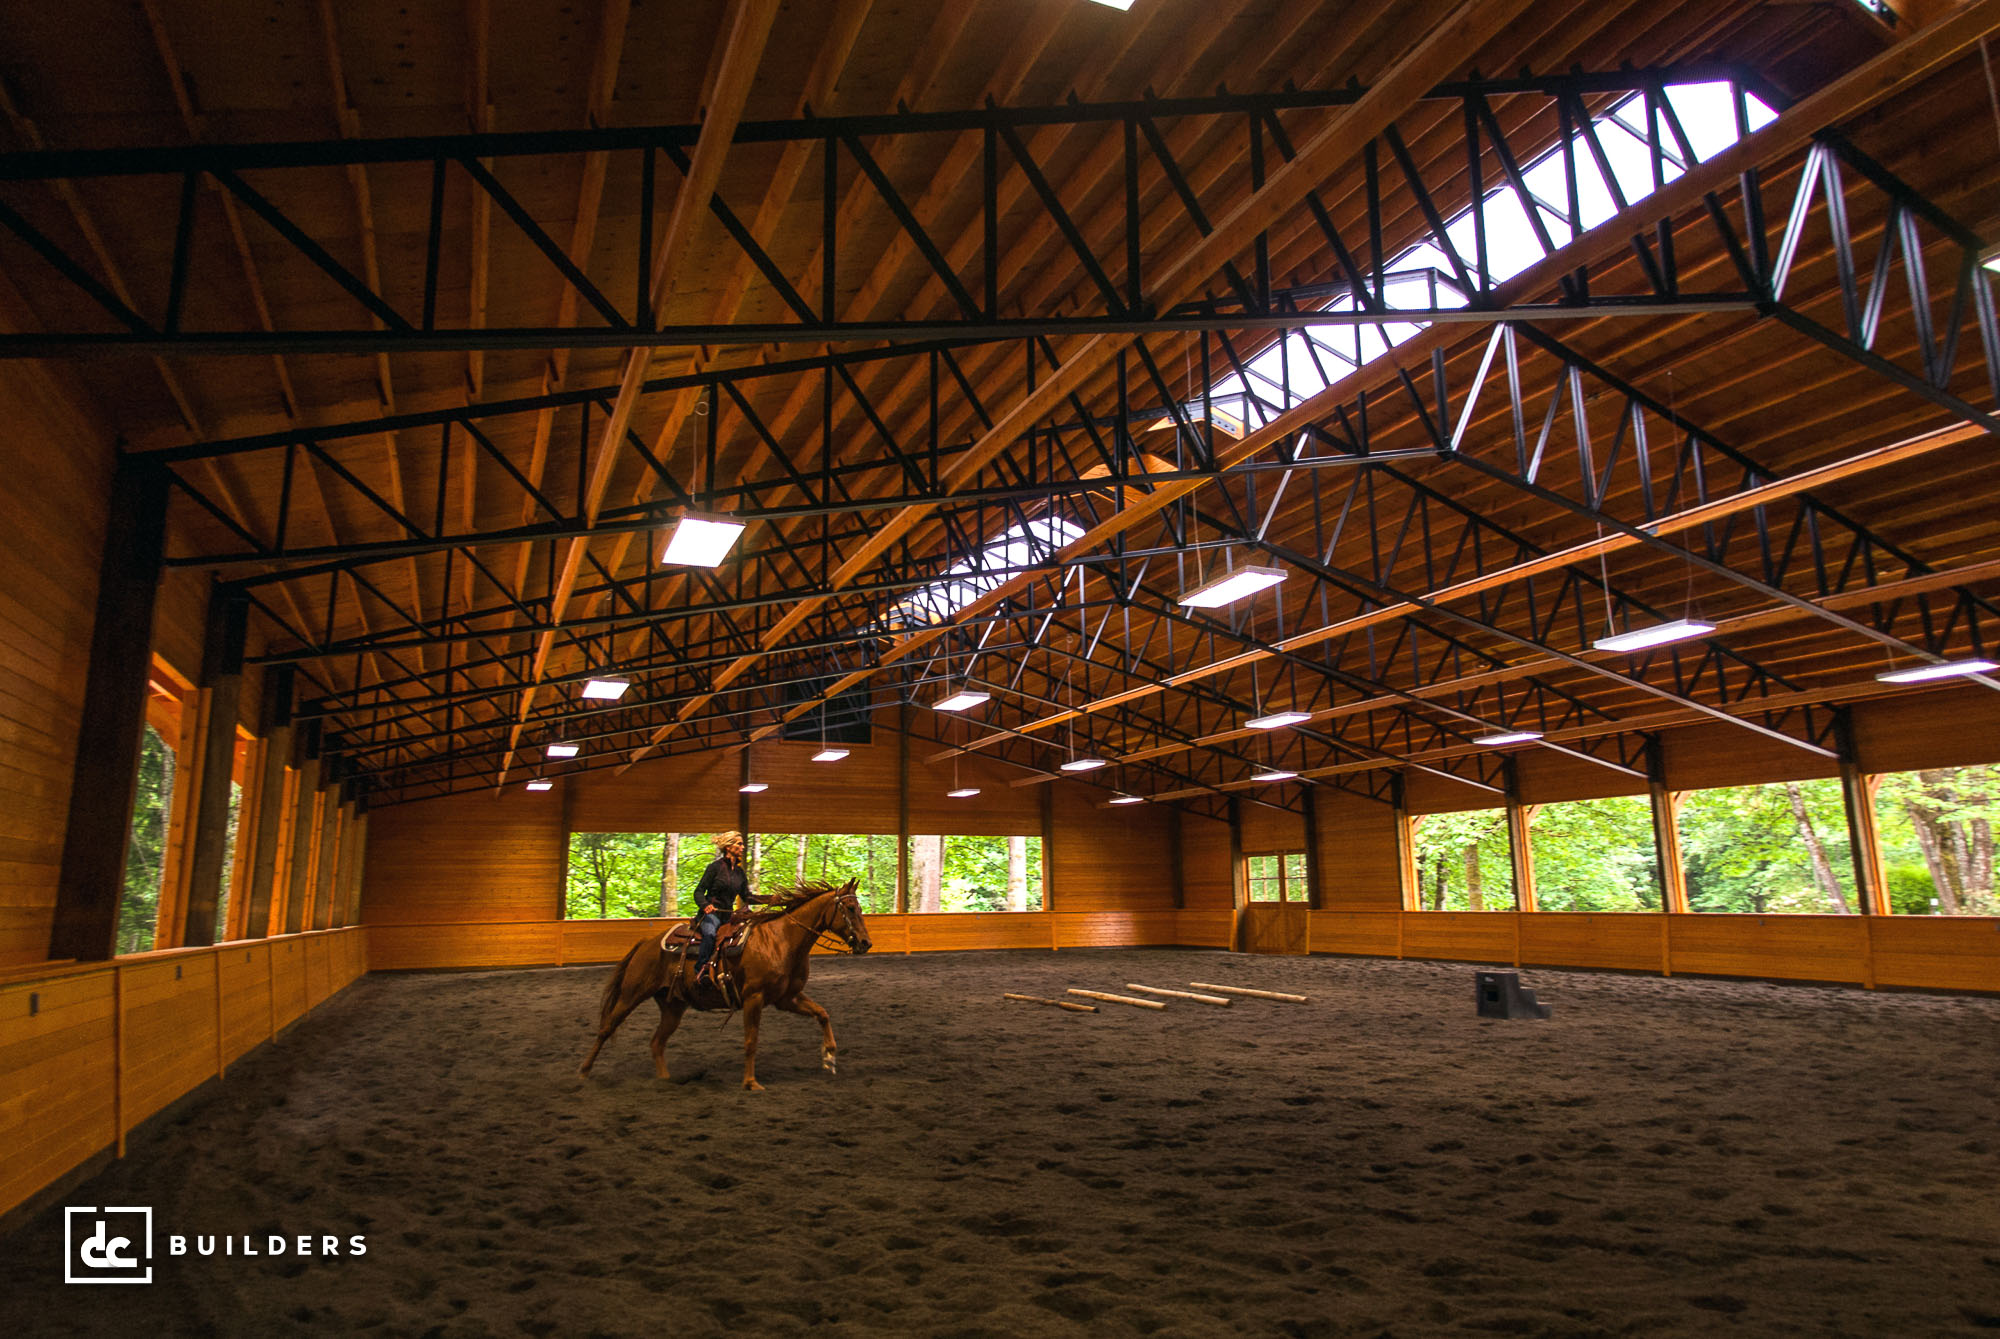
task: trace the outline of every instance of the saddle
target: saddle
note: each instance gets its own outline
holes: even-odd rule
[[[739,958],[744,948],[744,938],[749,923],[739,915],[724,923],[717,931],[717,957],[730,959]],[[683,952],[696,942],[691,921],[669,928],[659,941],[661,950],[668,953]]]

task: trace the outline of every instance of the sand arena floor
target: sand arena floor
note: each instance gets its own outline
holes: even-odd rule
[[[651,1005],[612,1041],[591,1081],[576,1078],[605,969],[370,976],[133,1143],[132,1156],[67,1196],[68,1204],[153,1205],[161,1232],[366,1234],[364,1258],[162,1259],[151,1287],[64,1287],[59,1209],[22,1226],[0,1250],[0,1331],[10,1334],[865,1335],[988,1336],[1971,1335],[2000,1323],[2000,1000],[1575,973],[1526,973],[1556,1014],[1546,1023],[1477,1020],[1468,966],[1147,950],[820,959],[810,992],[832,1011],[843,1051],[839,1077],[822,1074],[809,1021],[766,1014],[759,1095],[740,1091],[740,1025],[692,1014],[668,1050],[674,1081],[655,1082],[646,1051]],[[1201,979],[1307,992],[1312,1002],[1070,1015],[999,996]]]

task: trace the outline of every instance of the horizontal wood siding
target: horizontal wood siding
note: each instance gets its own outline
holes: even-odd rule
[[[81,667],[88,663],[113,455],[112,434],[89,415],[65,378],[37,362],[10,361],[0,365],[0,423],[6,424],[10,450],[0,477],[0,966],[38,962],[47,955],[84,687]]]
[[[1871,917],[1868,922],[1875,982],[1879,986],[1988,991],[2000,991],[2000,918]]]
[[[314,961],[320,1001],[338,992],[368,970],[366,935],[357,928],[134,956],[101,965],[51,964],[8,972],[0,980],[0,1148],[0,1214],[10,1212],[101,1152],[119,1151],[124,1133],[208,1081],[301,1015],[303,1003],[278,1002],[297,978],[304,1000],[305,963]]]
[[[1866,982],[1869,928],[1862,917],[1791,915],[1689,915],[1669,916],[1670,960],[1675,972],[1857,983]]]
[[[1321,847],[1320,874],[1323,881],[1319,897],[1323,908],[1359,909],[1364,908],[1400,909],[1401,901],[1396,839],[1396,813],[1392,806],[1363,797],[1323,788],[1316,797],[1316,815]]]
[[[551,920],[559,913],[567,857],[561,796],[556,792],[530,793],[515,788],[498,797],[481,792],[371,811],[361,919],[372,925]]]
[[[1402,913],[1398,911],[1354,911],[1322,909],[1310,913],[1310,945],[1313,952],[1373,956],[1399,956],[1399,925]]]
[[[718,749],[697,753],[643,761],[627,770],[613,769],[581,773],[560,779],[555,793],[568,808],[570,830],[585,832],[716,832],[737,827],[739,755]],[[385,816],[400,809],[378,811]]]
[[[1220,948],[1228,948],[1233,934],[1234,912],[1226,906],[1219,908],[1207,908],[1184,910],[1175,913],[1175,943],[1182,946]]]
[[[1872,772],[1896,772],[1990,763],[2000,757],[2000,695],[1984,688],[1943,688],[1857,703],[1852,709],[1855,749],[1862,768]]]
[[[1181,824],[1181,839],[1185,904],[1186,909],[1221,909],[1226,914],[1234,899],[1233,873],[1230,866],[1230,833],[1227,823],[1194,815],[1184,815]]]
[[[1403,913],[1403,957],[1482,962],[1513,962],[1515,958],[1515,913],[1446,912]]]
[[[1524,965],[1552,965],[1660,972],[1667,959],[1664,918],[1647,914],[1541,913],[1518,917],[1521,930],[1521,960]]]
[[[1063,912],[1126,910],[1172,910],[1173,896],[1170,824],[1165,814],[1153,806],[1098,808],[1100,792],[1066,783],[1049,783],[1058,787],[1053,797],[1054,838],[1049,860],[1054,909]]]

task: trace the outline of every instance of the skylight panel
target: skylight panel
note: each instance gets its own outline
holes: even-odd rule
[[[929,623],[943,621],[1004,583],[1013,572],[1048,560],[1056,551],[1084,535],[1083,528],[1061,517],[1045,516],[1011,528],[981,549],[976,557],[961,561],[948,569],[943,580],[927,585],[893,605],[887,621]]]

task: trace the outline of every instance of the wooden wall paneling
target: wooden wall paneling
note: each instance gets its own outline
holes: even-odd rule
[[[234,945],[218,948],[216,958],[219,967],[221,1055],[225,1065],[233,1062],[271,1036],[269,1007],[271,947],[267,941],[249,945]]]
[[[97,596],[79,720],[72,753],[66,822],[48,954],[49,958],[92,960],[112,955],[133,806],[150,666],[150,648],[131,635],[133,629],[151,626],[164,549],[168,482],[166,469],[157,463],[124,457],[114,472],[108,505],[108,528],[97,573]]]
[[[195,742],[201,756],[199,791],[194,797],[194,816],[180,944],[205,945],[215,941],[215,921],[228,845],[232,786],[242,701],[243,659],[249,607],[247,597],[214,595],[208,603],[200,683],[208,699],[200,738]]]
[[[723,750],[706,751],[644,760],[624,770],[613,769],[579,773],[565,778],[572,832],[718,832],[737,826],[737,758]]]
[[[1315,796],[1314,825],[1318,833],[1318,907],[1322,909],[1399,908],[1402,904],[1402,886],[1399,872],[1400,850],[1396,810],[1390,805],[1356,795],[1321,787]]]
[[[1691,914],[1669,917],[1670,958],[1675,973],[1794,979],[1861,984],[1866,980],[1869,928],[1861,916]]]
[[[1048,949],[1054,941],[1050,912],[990,913],[912,914],[906,918],[911,952],[922,952],[1004,948]]]
[[[1582,967],[1653,972],[1661,971],[1665,934],[1664,919],[1660,914],[1634,913],[1541,913],[1518,917],[1521,940],[1520,960],[1523,965]]]
[[[1052,782],[1040,789],[1050,798],[1049,834],[1044,841],[1044,870],[1053,903],[1045,909],[1070,911],[1151,910],[1172,908],[1173,870],[1167,849],[1169,822],[1158,806],[1100,807],[1100,791],[1071,782]]]
[[[362,922],[371,925],[552,921],[560,917],[567,857],[562,798],[553,792],[530,793],[516,787],[497,797],[484,791],[370,811],[362,897]],[[581,788],[571,803],[582,812],[587,802]]]
[[[559,961],[564,964],[618,963],[635,943],[647,938],[656,939],[672,928],[686,922],[686,917],[596,921],[566,920],[560,923]]]
[[[900,735],[867,745],[843,745],[849,752],[846,758],[830,764],[810,761],[821,745],[812,742],[760,741],[755,752],[755,779],[768,783],[771,789],[753,798],[753,821],[758,831],[772,833],[798,832],[887,834],[895,831]]]
[[[1138,947],[1175,943],[1178,930],[1178,914],[1170,908],[1164,907],[1150,910],[1078,912],[1058,912],[1053,914],[1054,938],[1058,948],[1096,947]]]
[[[1519,936],[1514,925],[1518,912],[1453,912],[1431,911],[1402,913],[1402,954],[1408,958],[1507,963],[1515,963]]]
[[[1185,814],[1181,818],[1181,856],[1184,905],[1187,909],[1230,909],[1233,904],[1234,875],[1230,863],[1230,835],[1227,823],[1197,815]]]
[[[86,677],[77,670],[90,662],[112,475],[117,452],[114,432],[95,416],[94,404],[64,369],[44,361],[12,360],[0,364],[0,422],[7,423],[10,451],[0,475],[0,966],[74,955],[50,951],[78,744],[83,725]],[[82,936],[93,941],[99,931],[93,923]]]
[[[353,850],[344,881],[341,924],[345,926],[356,926],[360,920],[361,890],[365,865],[370,821],[367,811],[356,810],[352,824]]]
[[[1306,823],[1302,814],[1277,808],[1246,798],[1238,801],[1241,849],[1249,854],[1285,850],[1303,850],[1306,844]]]
[[[397,970],[453,967],[515,967],[556,965],[563,957],[563,929],[569,922],[546,920],[484,923],[368,924],[368,960],[372,970]]]
[[[909,780],[910,831],[920,835],[1037,835],[1041,830],[1041,785],[1015,786],[1009,784],[1031,774],[973,753],[958,760],[957,778],[963,786],[980,788],[979,796],[968,799],[949,799],[954,779],[952,762],[928,763],[923,754],[936,748],[922,739],[912,739]]]
[[[1674,729],[1661,733],[1664,780],[1671,789],[1688,790],[1834,777],[1838,774],[1838,762],[1738,728],[1718,723]]]
[[[1175,913],[1175,943],[1192,947],[1228,948],[1233,926],[1233,911],[1225,905],[1185,909]]]
[[[302,947],[303,939],[297,935],[287,935],[272,947],[273,1033],[281,1031],[302,1017],[307,1009],[306,958]]]
[[[1871,917],[1869,925],[1873,977],[1877,986],[2000,992],[2000,918],[1905,916]]]
[[[1413,815],[1503,808],[1505,800],[1503,795],[1430,773],[1405,773],[1404,780],[1404,809]]]
[[[124,1057],[122,1069],[123,1121],[128,1130],[215,1074],[216,1050],[214,999],[216,965],[212,952],[173,953],[119,968],[124,982]]]
[[[1850,709],[1854,761],[1863,772],[1876,773],[1987,764],[2000,761],[2000,694],[1980,687],[1937,687],[1854,703]]]
[[[1324,909],[1310,913],[1310,945],[1313,952],[1382,957],[1400,957],[1402,912],[1396,910],[1360,911],[1337,909]]]
[[[1243,941],[1246,951],[1256,953],[1302,955],[1308,951],[1307,938],[1310,931],[1310,909],[1303,905],[1260,903],[1251,903],[1244,910]]]
[[[1645,794],[1647,782],[1547,748],[1527,748],[1509,756],[1517,772],[1517,793],[1521,803],[1532,805]]]
[[[0,1161],[0,1214],[11,1209],[118,1139],[116,972],[108,969],[0,983],[0,1122],[0,1146],[8,1151]]]

